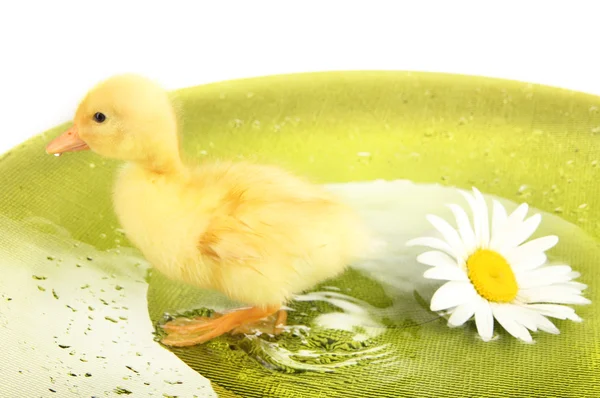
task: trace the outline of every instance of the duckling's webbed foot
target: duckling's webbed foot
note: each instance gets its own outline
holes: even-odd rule
[[[169,322],[161,327],[169,334],[162,340],[162,344],[179,347],[200,344],[226,333],[236,334],[240,333],[249,334],[258,331],[265,333],[278,334],[282,332],[287,316],[286,312],[278,307],[273,307],[261,308],[253,307],[222,314],[216,314],[212,318],[200,317],[192,319],[184,318],[179,318]]]

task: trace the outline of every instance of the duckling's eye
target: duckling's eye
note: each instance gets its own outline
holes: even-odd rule
[[[102,113],[98,112],[94,114],[94,120],[99,123],[101,123],[105,121],[106,120],[106,116]]]

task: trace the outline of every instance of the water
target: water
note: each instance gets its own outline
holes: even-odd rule
[[[427,379],[465,375],[476,368],[481,378],[492,377],[488,370],[514,372],[513,363],[521,363],[532,374],[551,368],[568,378],[586,370],[555,354],[559,350],[576,353],[581,363],[587,363],[590,353],[580,346],[594,323],[589,307],[576,308],[585,323],[556,322],[562,335],[534,334],[538,344],[528,347],[527,356],[515,340],[496,328],[497,337],[492,343],[481,343],[472,324],[458,329],[448,329],[444,319],[427,309],[432,294],[441,283],[421,278],[426,268],[414,260],[421,248],[405,247],[407,239],[432,233],[424,214],[433,213],[452,220],[445,203],[466,204],[455,190],[435,185],[380,181],[329,185],[330,189],[343,197],[359,211],[374,233],[371,250],[344,274],[297,296],[289,305],[288,325],[280,336],[258,335],[225,336],[197,347],[172,351],[199,373],[243,395],[249,384],[267,396],[287,397],[300,381],[308,392],[326,391],[329,396],[360,396],[387,396],[399,386],[421,385]],[[18,221],[0,218],[1,229],[12,231],[10,242],[0,249],[5,276],[0,285],[4,305],[0,313],[3,348],[27,376],[27,381],[40,386],[40,396],[49,388],[64,394],[77,386],[77,392],[92,391],[92,385],[80,384],[91,373],[90,380],[110,380],[110,387],[126,388],[137,393],[168,389],[184,395],[204,380],[152,340],[152,324],[166,312],[203,307],[218,311],[237,306],[217,294],[170,282],[155,272],[144,279],[147,265],[137,252],[128,249],[103,251],[72,239],[68,231],[39,217]],[[564,261],[582,273],[581,281],[590,284],[600,252],[598,245],[579,228],[554,215],[545,213],[538,235],[557,234],[561,240],[551,254],[551,261]],[[156,374],[169,375],[169,380],[186,380],[184,385],[155,382]],[[578,210],[585,214],[594,203],[580,203]],[[502,200],[510,212],[518,204]],[[451,347],[460,347],[460,353],[452,355]],[[37,366],[41,357],[48,369]],[[123,367],[110,367],[108,363],[122,363]],[[150,284],[146,303],[146,279]],[[594,291],[585,295],[595,300]],[[110,233],[103,242],[112,242]]]
[[[215,396],[207,391],[210,387],[207,381],[153,341],[153,327],[149,317],[146,298],[147,286],[143,279],[147,265],[135,250],[125,249],[118,255],[112,250],[104,251],[73,239],[65,229],[39,217],[31,217],[17,222],[0,215],[0,230],[9,232],[0,246],[0,266],[4,272],[0,283],[0,349],[12,361],[5,371],[14,376],[16,385],[27,384],[32,386],[31,396],[56,396],[65,397],[113,395],[130,391],[136,396],[161,396],[165,392],[177,396]],[[11,384],[4,383],[0,388],[0,396],[15,396],[15,391]],[[184,380],[184,385],[166,385],[165,379]],[[127,366],[137,370],[139,374],[133,373]],[[208,394],[201,393],[204,386]]]
[[[186,350],[176,350],[177,354],[203,374],[219,381],[221,376],[213,371],[214,363],[200,365],[191,356],[208,355],[202,350],[210,348],[211,355],[222,358],[230,368],[244,357],[251,358],[255,366],[285,374],[320,373],[339,374],[348,377],[368,372],[361,377],[377,377],[378,369],[395,368],[397,379],[414,371],[415,361],[426,361],[433,371],[439,366],[430,360],[429,346],[424,341],[441,334],[450,338],[474,342],[479,340],[472,323],[458,330],[448,328],[444,319],[438,314],[429,311],[429,301],[433,293],[443,282],[427,280],[421,276],[428,267],[416,263],[415,258],[424,248],[406,247],[405,242],[410,239],[434,233],[424,216],[429,213],[437,214],[454,224],[452,214],[445,204],[457,203],[470,212],[464,199],[456,190],[435,184],[427,185],[404,181],[388,182],[371,182],[328,185],[330,189],[341,196],[358,210],[373,233],[371,250],[341,277],[325,282],[311,291],[297,296],[289,305],[288,325],[280,336],[261,335],[229,336],[209,343],[204,346]],[[565,262],[583,273],[583,283],[598,250],[596,243],[577,227],[552,214],[542,213],[543,217],[541,225],[534,237],[556,233],[561,239],[557,247],[549,253],[551,261]],[[217,309],[236,306],[230,303],[223,305],[213,293],[204,293],[195,300],[201,306]],[[513,339],[496,326],[494,344]],[[245,361],[239,371],[253,377],[260,373]],[[519,204],[496,197],[511,212]],[[150,285],[165,284],[164,291],[174,291],[167,281],[156,279]],[[194,290],[182,291],[177,286],[178,295],[194,295]],[[535,333],[534,339],[557,338]],[[530,209],[528,217],[538,212]],[[162,297],[167,302],[173,298]]]

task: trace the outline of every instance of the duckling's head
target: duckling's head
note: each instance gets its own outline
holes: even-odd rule
[[[163,171],[179,164],[179,148],[177,132],[177,117],[167,92],[150,80],[136,75],[117,75],[100,83],[87,93],[76,111],[73,127],[51,142],[45,150],[50,154],[60,154],[64,152],[76,151],[89,149],[105,157],[139,163],[145,167],[158,171]]]

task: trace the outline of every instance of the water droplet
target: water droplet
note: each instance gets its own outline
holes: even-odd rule
[[[588,205],[587,203],[583,203],[579,205],[578,208],[581,209],[585,209],[589,206]]]
[[[205,150],[201,150],[199,153],[202,155],[207,155],[208,152]]]
[[[89,166],[90,168],[94,168],[97,166],[93,163],[90,163]]]
[[[555,213],[560,214],[564,212],[563,208],[561,207],[556,207],[554,210]]]
[[[589,108],[589,112],[591,113],[595,113],[599,111],[597,110],[600,109],[596,106],[592,106]]]
[[[565,163],[569,166],[572,166],[574,164],[574,160],[569,160]]]
[[[232,127],[240,127],[244,124],[243,120],[237,118],[230,121],[229,124]]]
[[[362,157],[370,157],[371,155],[371,153],[369,152],[359,152],[358,151],[357,156]]]
[[[599,134],[600,132],[600,126],[597,126],[593,128],[592,127],[591,132],[594,134]]]
[[[132,391],[126,389],[121,387],[117,387],[113,390],[116,394],[121,395],[128,395],[132,394]]]
[[[252,124],[252,128],[255,129],[260,129],[261,125],[260,121],[258,120],[254,120]]]
[[[254,97],[255,94],[253,92],[249,92],[246,94],[247,98],[251,98]]]
[[[598,165],[598,160],[594,160],[591,162],[591,166],[593,167],[597,167]]]
[[[61,156],[61,153],[56,153],[52,156],[59,157]]]
[[[106,239],[107,235],[104,233],[102,233],[98,236],[102,239]]]

